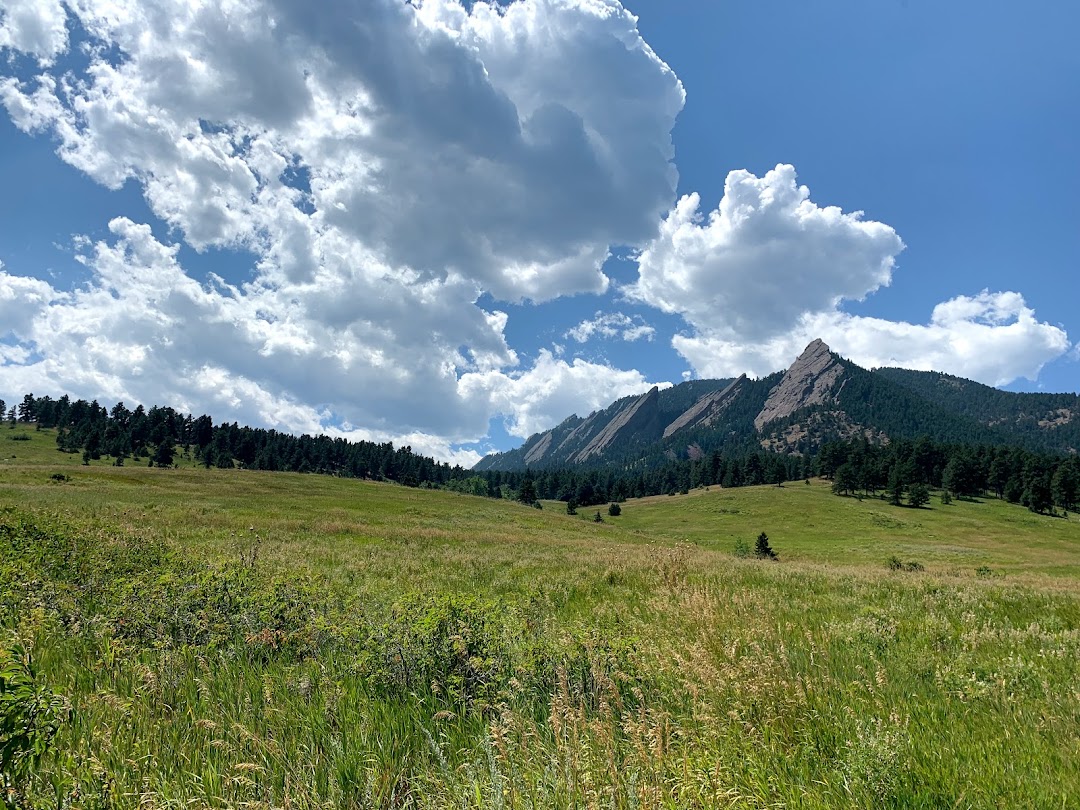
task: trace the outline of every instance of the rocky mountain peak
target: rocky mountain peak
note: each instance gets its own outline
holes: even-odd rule
[[[769,422],[786,417],[801,408],[831,401],[831,395],[837,382],[843,374],[844,368],[822,340],[816,338],[806,348],[787,371],[779,383],[772,389],[764,406],[753,423],[759,431]]]

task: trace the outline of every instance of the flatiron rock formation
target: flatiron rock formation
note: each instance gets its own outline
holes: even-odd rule
[[[801,408],[831,402],[834,387],[844,372],[844,367],[822,340],[816,338],[804,351],[784,375],[780,382],[771,392],[763,408],[753,422],[759,431],[769,422],[789,416]]]

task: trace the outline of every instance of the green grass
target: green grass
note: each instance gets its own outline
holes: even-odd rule
[[[13,800],[92,807],[615,807],[620,808],[1077,807],[1080,794],[1080,616],[1077,519],[1039,516],[993,499],[916,510],[831,495],[825,482],[692,493],[627,502],[621,516],[593,524],[594,507],[571,518],[560,503],[537,510],[511,503],[376,483],[291,474],[111,466],[57,453],[51,430],[8,445],[6,424],[0,438],[0,601],[9,651],[32,648],[39,683],[75,708],[31,777],[11,786]],[[765,530],[781,562],[737,559],[732,553],[736,537],[752,542]],[[923,563],[925,572],[889,571],[884,563],[892,556]]]
[[[780,487],[698,490],[687,496],[658,496],[635,503],[619,517],[604,519],[636,532],[680,539],[711,550],[730,551],[737,537],[752,540],[764,530],[785,560],[860,567],[880,564],[891,554],[925,563],[940,573],[963,575],[984,564],[1014,574],[1042,574],[1073,579],[1080,575],[1080,516],[1048,517],[991,497],[941,504],[936,496],[927,508],[894,507],[879,498],[834,497],[827,481],[814,481],[809,485],[793,482]]]

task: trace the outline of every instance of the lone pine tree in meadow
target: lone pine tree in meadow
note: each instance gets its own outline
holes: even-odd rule
[[[757,538],[755,546],[755,554],[758,558],[775,560],[778,559],[776,552],[771,548],[767,534],[762,531]]]

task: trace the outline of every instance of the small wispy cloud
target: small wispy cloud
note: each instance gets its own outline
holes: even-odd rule
[[[645,322],[640,315],[630,316],[620,312],[605,313],[598,311],[592,320],[584,320],[563,335],[583,344],[595,337],[606,339],[619,339],[630,342],[643,339],[653,341],[656,329]]]

